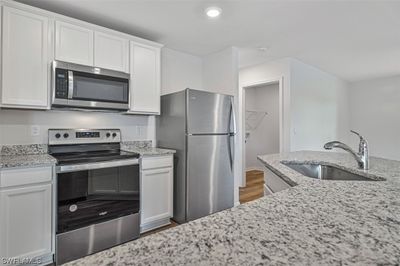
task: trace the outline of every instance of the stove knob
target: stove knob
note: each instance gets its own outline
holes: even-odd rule
[[[55,136],[58,140],[61,136],[61,134],[60,133],[56,133]]]
[[[106,133],[106,137],[108,138],[112,135],[110,133]]]
[[[114,138],[118,135],[115,133],[112,134],[113,138]]]
[[[64,138],[68,138],[69,136],[69,134],[68,133],[64,133],[63,136]]]

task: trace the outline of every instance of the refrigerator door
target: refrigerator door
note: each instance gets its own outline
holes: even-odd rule
[[[232,126],[231,124],[232,120],[232,96],[189,89],[187,91],[187,134],[223,134],[231,132]]]
[[[187,137],[187,175],[186,220],[190,221],[234,206],[234,194],[233,159],[230,152],[232,136],[228,135],[199,135]]]

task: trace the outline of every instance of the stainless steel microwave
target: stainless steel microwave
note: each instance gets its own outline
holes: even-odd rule
[[[53,84],[52,97],[52,107],[63,107],[112,110],[129,110],[129,74],[121,72],[69,63],[57,61],[53,61],[53,67],[52,80]]]

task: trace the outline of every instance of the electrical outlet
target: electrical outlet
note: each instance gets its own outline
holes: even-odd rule
[[[40,134],[40,127],[36,125],[32,125],[34,126],[31,126],[31,136],[39,136]]]

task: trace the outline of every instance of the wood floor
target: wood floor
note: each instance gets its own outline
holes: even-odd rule
[[[254,171],[250,171],[246,172],[246,187],[243,187],[239,189],[240,201],[241,204],[257,199],[263,196],[264,195],[264,191],[263,187],[264,183],[264,175],[263,171],[253,170]]]
[[[246,174],[246,187],[244,187],[239,189],[240,199],[241,204],[260,198],[264,195],[263,187],[264,183],[264,173],[261,171],[256,170],[252,171],[248,171]],[[171,224],[151,231],[141,234],[141,237],[147,236],[179,225],[171,219]]]
[[[178,226],[179,224],[174,221],[171,218],[171,224],[169,225],[164,226],[151,231],[146,232],[140,235],[142,237],[146,236],[159,232]]]

